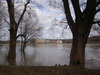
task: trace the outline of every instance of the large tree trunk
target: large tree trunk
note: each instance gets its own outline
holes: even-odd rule
[[[71,52],[70,57],[70,63],[71,65],[75,65],[76,63],[76,65],[81,64],[84,66],[85,60],[85,48],[87,41],[90,31],[91,27],[93,23],[94,18],[96,14],[99,10],[96,10],[98,5],[100,4],[100,0],[96,1],[97,0],[87,0],[86,4],[86,8],[82,11],[81,9],[80,2],[82,0],[70,0],[70,3],[69,1],[69,0],[62,0],[64,5],[65,13],[67,21],[71,30],[73,35],[73,39]],[[72,18],[71,12],[74,11],[75,20],[73,17]],[[71,2],[72,4],[73,9],[70,8],[70,4]]]
[[[89,34],[82,33],[79,31],[75,32],[73,32],[73,39],[71,52],[70,57],[70,65],[79,65],[83,67],[84,67],[85,59],[85,47],[87,42],[88,36]],[[87,33],[89,33],[88,31]]]
[[[9,48],[10,46],[8,56],[8,61],[9,65],[16,65],[16,34],[15,30],[12,29],[10,32],[10,41]]]
[[[17,25],[15,20],[14,9],[14,5],[12,0],[7,0],[8,8],[9,17],[10,21],[10,30],[9,28],[10,34],[10,38],[9,51],[8,55],[7,60],[10,66],[11,65],[15,65],[16,63],[16,32],[17,34],[16,28],[17,30],[16,25]]]

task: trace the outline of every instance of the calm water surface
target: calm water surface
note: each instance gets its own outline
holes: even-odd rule
[[[58,64],[63,65],[69,65],[69,63],[71,44],[39,44],[35,47],[31,45],[26,47],[25,52],[26,56],[25,54],[26,58],[26,63],[23,59],[23,55],[22,57],[21,54],[19,46],[17,47],[16,54],[16,63],[17,65],[21,65],[36,66],[55,66],[55,64],[60,65]],[[100,45],[98,44],[87,44],[85,55],[86,63],[85,61],[85,66],[86,68],[95,69],[100,69]],[[7,60],[6,62],[6,57],[8,53],[8,45],[3,46],[1,45],[0,45],[0,65],[8,65]]]

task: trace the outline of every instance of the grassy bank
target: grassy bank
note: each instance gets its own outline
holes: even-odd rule
[[[0,66],[0,75],[100,75],[100,70],[95,70],[83,69],[79,67],[73,66],[62,66],[48,67],[47,66],[45,67],[41,66],[43,67],[39,66]]]

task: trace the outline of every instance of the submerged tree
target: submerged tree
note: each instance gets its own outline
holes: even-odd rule
[[[18,28],[20,24],[20,23],[22,20],[25,13],[27,9],[27,7],[30,2],[30,0],[27,0],[25,4],[22,12],[18,20],[19,21],[16,21],[15,12],[15,3],[14,5],[15,1],[13,0],[6,0],[7,2],[8,8],[9,18],[10,24],[9,22],[10,26],[10,30],[9,28],[10,36],[10,43],[8,57],[7,58],[9,65],[15,65],[16,63],[16,39]]]
[[[32,7],[33,9],[34,4],[38,6],[38,2],[34,0],[23,0],[25,1],[21,0],[0,0],[1,1],[5,3],[5,5],[4,5],[7,9],[6,15],[7,13],[8,15],[7,14],[5,18],[5,14],[4,17],[4,19],[6,23],[7,24],[8,24],[7,28],[9,25],[10,40],[9,38],[10,41],[9,46],[9,50],[7,58],[7,60],[10,66],[11,65],[15,65],[16,63],[16,42],[18,34],[18,29],[21,24],[21,22],[24,18],[25,13],[28,12],[30,12],[26,9],[30,8],[28,9],[32,9],[29,7]],[[33,11],[31,11],[31,12],[35,12]],[[7,8],[6,6],[7,3]]]
[[[21,39],[21,48],[20,46],[21,51],[21,55],[22,61],[24,61],[26,65],[26,61],[25,48],[29,45],[30,45],[32,40],[35,39],[41,35],[41,33],[42,27],[39,25],[36,13],[34,12],[36,11],[32,12],[34,10],[28,10],[28,12],[26,12],[24,17],[22,21],[21,20],[21,25],[19,27],[19,33],[18,31],[19,35],[18,33],[17,38],[20,37]]]
[[[100,0],[87,0],[84,7],[82,8],[84,8],[82,11],[81,6],[81,0],[61,0],[63,1],[65,13],[67,21],[73,35],[73,39],[71,52],[70,57],[70,65],[80,65],[84,66],[85,60],[85,48],[87,41],[88,37],[90,33],[91,28],[94,23],[97,23],[96,21],[94,22],[94,19],[97,13],[100,12]],[[75,20],[72,16],[71,14],[72,10],[71,12],[72,8],[71,10],[70,5],[72,5],[75,17]],[[99,20],[100,21],[99,19],[98,23],[99,21],[99,25],[100,24]]]

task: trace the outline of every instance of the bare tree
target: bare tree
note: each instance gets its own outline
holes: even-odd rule
[[[27,0],[25,4],[24,3],[24,7],[20,16],[18,20],[19,21],[16,21],[15,12],[15,3],[17,3],[13,0],[6,0],[7,2],[8,8],[9,18],[10,24],[9,22],[10,26],[10,30],[9,28],[10,36],[10,40],[9,53],[7,59],[9,63],[9,65],[15,65],[16,63],[16,39],[18,28],[20,24],[27,9],[27,7],[30,2],[30,0]]]
[[[71,0],[72,6],[73,6],[73,10],[75,13],[75,19],[74,21],[71,15],[71,10],[69,4],[70,6],[70,2],[67,0],[62,0],[64,4],[65,13],[67,20],[68,23],[72,32],[73,36],[72,49],[71,48],[70,63],[72,65],[78,64],[80,65],[84,65],[85,61],[85,55],[84,57],[85,53],[85,48],[87,41],[91,28],[92,27],[95,15],[100,11],[100,9],[95,9],[98,8],[99,4],[100,4],[100,0],[87,0],[86,4],[86,8],[85,6],[84,10],[81,10],[79,2],[81,0]]]
[[[39,24],[38,26],[38,20],[35,12],[32,12],[32,9],[29,13],[29,10],[26,14],[28,15],[25,15],[22,21],[20,26],[19,27],[19,33],[18,31],[19,35],[18,33],[17,38],[20,37],[21,37],[21,50],[22,60],[24,60],[26,62],[25,49],[29,44],[30,44],[31,40],[35,39],[41,35],[41,32],[42,28]],[[25,64],[26,64],[26,63],[25,63]]]
[[[61,32],[59,36],[59,38],[65,37],[67,33],[66,32],[67,29],[69,29],[68,23],[67,23],[66,19],[59,20],[55,19],[54,18],[50,29],[52,30],[52,36],[54,33],[54,29],[55,31],[57,27],[60,27],[61,28]]]
[[[99,14],[100,10],[100,0],[88,0],[84,2],[84,0],[82,3],[82,0],[62,0],[62,2],[64,6],[63,6],[65,14],[67,21],[68,24],[71,30],[73,37],[72,47],[70,57],[70,65],[80,65],[84,66],[85,60],[85,48],[89,34],[90,34],[90,31],[93,25],[93,24],[97,23],[100,27],[100,17],[98,21],[94,21],[96,20],[94,19],[98,17],[96,16],[98,12]],[[56,2],[57,3],[57,1],[55,0]],[[55,5],[57,6],[59,5]]]

